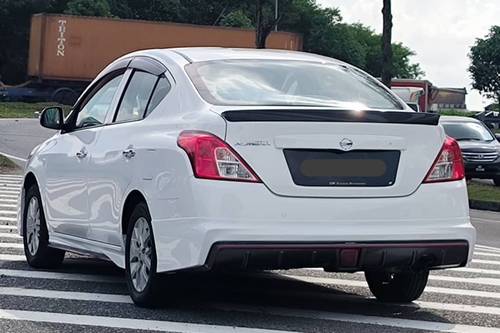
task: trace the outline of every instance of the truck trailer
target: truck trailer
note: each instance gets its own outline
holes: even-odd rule
[[[36,14],[32,16],[29,45],[28,72],[29,82],[18,86],[0,88],[0,100],[50,101],[72,105],[81,92],[102,69],[113,60],[130,52],[143,49],[159,48],[203,46],[250,48],[255,47],[255,30],[214,26],[210,26],[122,19],[49,14]],[[272,32],[267,40],[267,47],[275,49],[302,50],[303,40],[300,34],[285,32]]]

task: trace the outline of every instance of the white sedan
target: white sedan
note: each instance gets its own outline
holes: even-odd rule
[[[319,267],[329,272],[364,272],[371,291],[381,301],[407,302],[418,298],[426,286],[429,270],[463,266],[471,259],[476,232],[470,223],[463,162],[457,142],[446,137],[436,114],[416,113],[375,79],[356,68],[336,60],[307,53],[263,50],[211,48],[181,48],[134,52],[118,59],[105,68],[83,93],[66,119],[58,106],[43,110],[41,124],[59,132],[33,150],[27,162],[19,208],[19,232],[23,235],[26,258],[31,266],[41,268],[55,267],[63,261],[65,250],[107,258],[125,270],[130,294],[136,304],[150,307],[159,299],[160,273],[190,270],[264,270]]]

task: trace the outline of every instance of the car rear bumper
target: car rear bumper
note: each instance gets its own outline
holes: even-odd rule
[[[211,249],[204,266],[206,269],[241,270],[263,269],[267,270],[278,269],[287,269],[307,267],[323,267],[326,271],[339,272],[389,270],[396,271],[410,269],[435,269],[466,266],[469,249],[468,241],[455,241],[393,242],[307,243],[275,242],[222,242],[214,244]]]
[[[196,180],[193,184],[191,196],[187,195],[181,198],[149,200],[158,261],[157,270],[163,272],[205,267],[216,244],[252,244],[256,243],[277,244],[325,244],[418,243],[459,241],[468,244],[467,258],[471,258],[476,235],[475,229],[470,222],[465,181],[421,185],[412,195],[403,197],[381,198],[307,198],[278,196],[272,193],[262,184]],[[455,264],[461,265],[464,260],[458,260]]]

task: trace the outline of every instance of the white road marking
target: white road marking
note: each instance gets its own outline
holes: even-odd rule
[[[115,276],[97,275],[86,274],[53,272],[41,271],[20,270],[8,269],[0,269],[0,276],[19,277],[23,278],[40,279],[66,280],[73,281],[95,282],[104,283],[125,283],[125,280],[123,278]]]
[[[37,289],[31,289],[11,287],[0,287],[0,295],[21,296],[30,297],[71,300],[90,301],[117,303],[126,303],[133,304],[133,302],[129,295],[93,293],[83,292],[63,291],[53,290]]]
[[[235,311],[263,314],[290,317],[313,319],[320,320],[337,321],[362,324],[388,326],[408,329],[458,333],[468,333],[472,332],[483,333],[499,333],[498,328],[493,328],[477,326],[448,323],[413,320],[387,317],[363,315],[339,313],[311,310],[307,310],[276,307],[258,307],[235,304],[224,306],[217,306],[218,309],[228,311]]]
[[[17,203],[17,201],[19,198],[19,194],[4,194],[0,193],[0,200],[10,199],[12,199],[10,200],[15,199]]]
[[[0,255],[0,261],[26,261],[26,257],[23,255],[2,254],[0,254]]]
[[[326,278],[305,276],[289,275],[281,275],[283,276],[297,280],[310,283],[315,283],[331,285],[335,285],[357,287],[369,287],[365,281],[356,280],[352,280],[333,278]],[[435,287],[427,286],[424,292],[454,295],[471,296],[475,297],[488,298],[500,299],[500,293],[473,290],[465,289],[456,289],[440,287]]]
[[[284,333],[292,331],[271,330],[242,327],[200,324],[180,322],[137,319],[83,315],[30,311],[0,309],[0,319],[28,321],[34,322],[55,323],[63,324],[86,325],[96,327],[103,327],[142,330],[148,330],[166,332],[193,333],[232,333],[236,332],[247,333]]]
[[[10,243],[0,242],[0,248],[11,248],[22,249],[24,248],[22,243]]]
[[[117,303],[134,304],[129,295],[81,292],[52,290],[9,287],[0,287],[0,295],[57,299]],[[485,314],[500,315],[500,308],[494,307],[460,304],[417,301],[411,303],[400,303],[388,304],[391,306],[401,306],[406,307],[431,309],[447,311],[476,313]],[[377,300],[373,297],[366,297],[355,295],[330,295],[311,292],[293,292],[290,294],[304,295],[325,298],[337,301],[348,301],[360,303],[364,302],[368,304]],[[279,289],[276,294],[283,294]]]
[[[13,225],[0,225],[0,232],[2,232],[9,231],[9,230],[17,233],[17,226]]]
[[[483,285],[500,286],[500,279],[492,278],[475,278],[457,277],[438,275],[430,275],[429,280],[439,281],[454,282],[464,283],[477,284]]]
[[[28,161],[27,160],[27,159],[16,156],[2,152],[0,152],[0,155],[2,155],[10,159],[13,159],[18,160],[24,162]]]
[[[0,221],[7,222],[17,222],[17,217],[0,217]]]
[[[21,185],[21,180],[19,179],[8,178],[4,178],[0,177],[0,184],[11,184],[19,186]]]
[[[17,211],[12,211],[0,210],[0,215],[12,215],[17,216]]]
[[[448,270],[448,272],[453,271],[457,271],[464,272],[481,274],[490,275],[500,275],[500,270],[482,269],[478,268],[462,267],[460,268],[455,268]],[[447,272],[446,270],[443,272]]]
[[[13,205],[17,207],[17,202],[18,200],[16,199],[4,198],[1,196],[0,197],[0,202],[8,204],[15,204]]]
[[[0,231],[0,238],[9,238],[18,239],[22,239],[22,237],[17,234],[11,233],[1,233]]]
[[[478,259],[474,259],[473,258],[472,263],[484,264],[491,265],[500,265],[500,261],[494,260],[488,260]]]
[[[488,246],[480,245],[475,244],[477,245],[475,247],[482,250],[486,250],[499,251],[500,253],[500,248]]]
[[[476,252],[475,250],[474,255],[475,256],[481,256],[496,257],[500,257],[500,253],[494,253],[480,252]]]

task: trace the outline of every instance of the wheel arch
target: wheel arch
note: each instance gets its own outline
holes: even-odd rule
[[[138,190],[134,189],[128,193],[123,205],[121,217],[121,233],[124,237],[127,232],[129,220],[135,206],[140,202],[144,202],[149,210],[149,206],[147,201],[145,195]]]
[[[23,219],[24,221],[25,201],[26,192],[31,186],[35,185],[39,187],[38,185],[38,181],[34,173],[30,171],[24,177],[23,184],[21,192],[21,196],[19,201],[18,220],[18,225],[19,235],[23,236],[24,234],[24,226]],[[43,201],[42,203],[41,202],[43,208]]]

